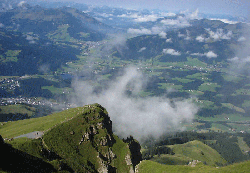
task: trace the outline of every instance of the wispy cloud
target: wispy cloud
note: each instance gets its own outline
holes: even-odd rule
[[[26,2],[27,1],[20,1],[18,4],[19,7],[23,6]]]
[[[227,40],[231,39],[233,35],[232,31],[228,31],[227,33],[224,33],[224,30],[220,28],[216,30],[216,32],[213,31],[209,29],[207,29],[207,31],[210,36],[208,39],[212,39],[216,41],[223,40]]]
[[[130,18],[134,20],[134,22],[154,22],[158,20],[159,18],[163,18],[162,17],[156,14],[145,15],[141,15],[137,13],[132,13],[134,14],[125,14],[119,15],[116,17],[129,18]]]
[[[153,22],[157,21],[160,17],[157,15],[152,14],[154,15],[149,15],[139,16],[133,20],[136,22]]]
[[[172,55],[176,56],[180,56],[181,54],[181,53],[175,50],[170,48],[171,49],[163,49],[163,53]]]
[[[250,44],[250,24],[246,24],[242,29],[243,29],[242,35],[238,39],[238,46],[235,51],[235,55],[233,58],[229,58],[228,61],[232,63],[231,64],[230,71],[234,73],[239,73],[250,74],[249,66],[250,64],[250,48],[249,50]]]
[[[165,25],[173,26],[178,27],[186,27],[191,26],[191,25],[188,20],[184,17],[180,16],[178,16],[177,19],[167,19],[161,20],[161,23]]]
[[[206,56],[208,58],[216,58],[219,56],[217,54],[212,51],[210,51],[206,53],[193,53],[189,55],[198,56]]]
[[[231,21],[227,19],[214,18],[210,18],[210,20],[218,20],[224,22],[222,23],[231,24],[236,24],[239,22],[235,21]]]
[[[167,44],[168,43],[172,43],[172,39],[171,38],[167,38],[169,39],[166,39]]]
[[[200,42],[204,42],[205,40],[205,36],[204,38],[201,34],[200,36],[198,36],[197,35],[196,40]]]
[[[187,18],[191,19],[189,20],[200,19],[199,12],[199,11],[197,8],[195,11],[189,14],[187,14]]]
[[[167,19],[161,20],[161,24],[162,23],[165,25],[179,27],[187,27],[192,25],[188,22],[191,20],[198,19],[200,19],[199,15],[199,11],[198,9],[193,12],[194,13],[190,13],[187,11],[181,13],[185,14],[185,16],[178,16],[177,18],[173,19]]]
[[[127,67],[125,70],[123,75],[116,80],[109,82],[109,87],[98,94],[94,92],[95,87],[91,83],[77,80],[72,83],[72,87],[76,93],[76,97],[72,98],[73,103],[74,101],[79,106],[94,103],[99,103],[106,108],[113,123],[114,132],[122,137],[133,135],[136,139],[140,140],[150,135],[158,137],[166,132],[180,130],[184,128],[179,122],[191,122],[198,110],[196,106],[189,100],[170,101],[167,97],[148,97],[140,98],[133,95],[143,90],[141,89],[146,85],[145,76],[135,67]],[[128,89],[132,95],[131,97],[127,93]]]
[[[167,38],[166,35],[167,37],[167,33],[163,31],[158,34],[161,38]]]
[[[27,35],[26,38],[26,40],[28,40],[30,44],[35,44],[36,43],[34,39],[35,38],[29,35]]]
[[[246,63],[250,63],[250,56],[248,56],[243,58],[235,57],[228,60],[230,61],[237,64],[241,63],[245,64]]]
[[[243,36],[242,35],[239,39],[238,37],[238,41],[241,42],[248,40]]]
[[[145,28],[139,29],[137,29],[129,28],[127,32],[131,34],[133,34],[144,35],[144,34],[148,35],[152,34],[151,30]]]
[[[162,11],[161,16],[169,17],[173,17],[177,15],[176,14],[171,12],[167,13],[163,12]]]
[[[212,51],[210,51],[204,54],[207,58],[217,58],[219,56]]]
[[[138,52],[142,52],[142,51],[146,50],[146,47],[142,47]]]

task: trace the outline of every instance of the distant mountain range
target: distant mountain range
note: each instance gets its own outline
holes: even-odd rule
[[[220,61],[225,60],[233,55],[233,49],[230,48],[236,46],[237,41],[242,35],[244,24],[240,23],[234,24],[228,24],[218,20],[198,19],[193,19],[183,14],[174,14],[163,17],[156,15],[152,15],[149,11],[145,10],[140,12],[116,8],[104,7],[95,7],[87,13],[94,15],[93,17],[81,11],[71,7],[49,8],[44,8],[40,6],[31,6],[26,3],[16,3],[19,1],[11,1],[12,3],[2,2],[2,9],[0,13],[1,45],[1,63],[2,75],[14,75],[35,74],[39,72],[44,66],[49,67],[50,71],[55,71],[68,61],[76,60],[81,48],[80,42],[85,41],[99,41],[105,39],[107,34],[120,32],[124,32],[130,34],[143,35],[145,36],[135,37],[128,40],[126,45],[128,49],[124,49],[122,53],[118,51],[117,57],[129,58],[133,59],[137,58],[146,59],[159,56],[161,61],[168,61],[167,55],[173,55],[169,60],[185,61],[187,56],[194,56],[205,62]],[[215,59],[205,57],[209,53],[213,57],[219,57]],[[78,8],[89,10],[85,4]],[[107,22],[108,16],[112,19],[113,22]],[[101,16],[103,16],[102,20],[96,20]],[[136,14],[135,18],[130,16]],[[74,7],[74,3],[69,5]],[[172,25],[173,22],[178,25]],[[111,26],[103,23],[111,24]],[[136,24],[138,21],[140,25]]]
[[[79,48],[76,47],[81,47],[80,42],[83,41],[99,41],[105,38],[106,33],[113,30],[112,28],[100,22],[86,14],[75,9],[66,7],[58,9],[46,9],[39,6],[31,6],[27,4],[22,4],[22,5],[10,8],[10,9],[0,12],[0,17],[1,31],[0,35],[1,39],[1,58],[0,63],[1,71],[1,75],[15,75],[34,74],[39,73],[39,68],[45,66],[49,66],[50,70],[54,71],[65,63],[76,59],[76,55],[79,54]],[[77,46],[74,47],[70,46],[71,42]]]
[[[201,61],[206,63],[213,64],[213,62],[220,62],[228,60],[235,57],[235,51],[242,43],[242,41],[244,30],[248,25],[243,23],[232,24],[228,24],[218,20],[199,19],[201,20],[194,20],[190,21],[190,26],[183,28],[178,28],[168,31],[157,34],[147,34],[129,39],[127,41],[126,45],[127,47],[122,50],[124,51],[113,50],[116,52],[115,56],[126,59],[140,59],[145,61],[152,58],[157,61],[164,62],[182,62],[187,60],[187,57],[197,58]],[[139,31],[138,29],[133,31]]]

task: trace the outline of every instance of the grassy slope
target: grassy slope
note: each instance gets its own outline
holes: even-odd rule
[[[100,153],[104,156],[108,153],[110,149],[118,156],[115,160],[111,161],[111,165],[117,168],[117,171],[124,172],[129,172],[130,167],[126,165],[125,158],[126,154],[130,154],[129,149],[125,143],[114,135],[112,135],[115,139],[116,143],[112,146],[104,146],[100,145],[100,140],[104,138],[108,135],[107,129],[103,128],[97,128],[97,124],[102,122],[105,119],[101,116],[102,112],[101,108],[95,107],[93,111],[88,112],[89,109],[76,108],[78,111],[78,115],[71,120],[67,122],[61,124],[46,133],[43,138],[45,143],[47,147],[51,150],[51,149],[65,159],[68,165],[78,172],[87,171],[85,170],[93,171],[97,170],[101,166],[98,158]],[[93,140],[89,140],[85,141],[80,144],[79,143],[83,135],[87,132],[89,132],[89,129],[93,127],[93,125],[98,133],[94,135]],[[74,131],[74,136],[69,134]],[[96,118],[92,119],[92,117],[100,117],[95,119]],[[85,118],[89,116],[91,118]]]
[[[75,116],[76,116],[77,110],[78,109],[68,109],[70,110],[63,111],[59,113],[54,113],[54,114],[43,117],[28,119],[23,120],[15,121],[5,123],[1,123],[4,125],[0,125],[0,136],[1,134],[3,138],[12,138],[17,136],[35,131],[44,131],[49,129],[56,125],[61,123]]]
[[[0,114],[28,114],[26,115],[31,116],[35,114],[36,109],[33,107],[26,105],[19,104],[15,105],[10,105],[4,106],[0,106]]]
[[[183,162],[195,160],[203,161],[202,162],[212,166],[217,166],[217,164],[226,164],[226,160],[222,158],[218,152],[207,145],[206,145],[199,141],[195,140],[196,141],[191,141],[184,144],[180,144],[169,146],[173,151],[176,154],[173,156],[173,159],[177,159],[174,157],[179,156],[179,158],[184,157],[180,160],[183,160]]]
[[[139,173],[153,173],[151,172],[158,173],[168,172],[175,173],[173,172],[179,173],[183,172],[184,173],[192,172],[193,173],[201,173],[199,172],[206,173],[212,173],[210,172],[217,173],[215,172],[224,173],[229,173],[227,172],[234,173],[245,173],[249,172],[250,168],[250,161],[246,162],[239,163],[231,165],[224,167],[215,167],[207,166],[201,163],[199,163],[194,167],[189,166],[173,165],[164,165],[159,163],[153,162],[155,161],[144,160],[138,165],[138,169],[137,167]]]
[[[101,123],[103,119],[99,113],[103,111],[103,110],[97,110],[97,108],[92,112],[85,108],[74,108],[62,112],[53,114],[46,117],[30,119],[13,122],[9,122],[1,126],[0,133],[4,138],[17,136],[21,134],[39,130],[48,130],[43,137],[43,139],[35,139],[19,138],[7,142],[12,145],[12,147],[28,153],[45,161],[51,164],[58,170],[62,161],[78,172],[91,171],[89,172],[96,171],[100,166],[99,152],[106,157],[110,150],[117,156],[110,162],[111,166],[115,167],[117,172],[128,172],[133,167],[130,165],[128,166],[125,160],[126,155],[131,154],[127,143],[125,143],[115,135],[111,134],[115,142],[113,145],[105,146],[100,145],[100,140],[107,137],[108,133],[106,128],[102,128],[98,129],[98,133],[94,135],[93,141],[85,141],[80,145],[79,143],[84,133],[90,129],[98,123]],[[49,161],[41,155],[41,148],[45,148],[57,153],[63,160],[57,159]],[[88,121],[84,118],[88,116]],[[74,135],[70,134],[74,130]],[[92,119],[92,117],[96,117],[96,119]]]

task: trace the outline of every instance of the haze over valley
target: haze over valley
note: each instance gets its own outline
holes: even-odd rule
[[[249,161],[250,145],[249,137],[250,129],[250,80],[249,75],[250,53],[249,49],[250,43],[249,2],[243,1],[218,1],[214,7],[209,3],[202,4],[201,1],[174,2],[170,0],[153,2],[129,1],[125,4],[120,1],[105,2],[93,1],[92,3],[76,1],[48,1],[30,0],[25,1],[13,0],[1,0],[0,5],[0,118],[0,135],[16,149],[20,150],[18,139],[7,140],[33,132],[45,132],[45,140],[48,150],[57,147],[55,140],[50,137],[62,130],[64,126],[71,127],[77,119],[85,124],[81,128],[88,127],[79,144],[90,141],[93,153],[102,159],[98,168],[99,161],[91,160],[91,154],[85,162],[66,160],[67,156],[71,158],[76,156],[64,154],[64,148],[56,149],[56,162],[46,161],[45,156],[40,157],[58,170],[57,166],[62,159],[68,167],[67,171],[83,171],[77,164],[83,164],[84,170],[102,172],[116,170],[136,170],[135,165],[144,160],[138,167],[141,172],[150,171],[149,165],[159,164],[171,165],[190,165],[202,163],[208,169],[241,162],[249,167]],[[131,167],[120,167],[120,161],[113,161],[112,150],[117,151],[114,138],[119,142],[118,137],[128,144],[132,155]],[[37,128],[30,125],[25,126],[21,124],[29,121],[35,123],[38,117],[51,123]],[[107,153],[100,154],[104,149],[99,148],[99,135],[103,135],[108,142],[102,145],[110,148]],[[72,135],[72,140],[78,140],[76,127],[72,127],[71,132],[65,132],[66,138],[68,133]],[[110,116],[111,123],[99,127],[99,118],[104,116],[106,124]],[[52,114],[59,119],[53,121],[63,123],[57,127],[49,119]],[[136,146],[136,154],[141,153],[134,161],[131,146]],[[82,158],[83,150],[72,148]],[[17,126],[26,130],[12,132]],[[161,165],[158,172],[163,172],[166,168]],[[0,167],[0,171],[6,171],[10,168]],[[38,158],[37,153],[27,153]],[[180,151],[179,147],[184,147],[187,151]],[[93,120],[84,116],[94,116]],[[76,144],[67,144],[64,145],[70,147]],[[138,9],[138,2],[143,4]],[[59,116],[61,111],[67,112]],[[95,125],[87,124],[93,121]],[[214,153],[212,158],[208,153]],[[230,169],[224,166],[223,170]],[[65,120],[60,119],[66,115]],[[81,113],[84,117],[78,117]]]

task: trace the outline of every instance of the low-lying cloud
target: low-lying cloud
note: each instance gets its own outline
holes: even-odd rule
[[[176,56],[180,56],[181,54],[181,53],[173,49],[163,49],[163,53],[172,55]]]
[[[208,58],[216,58],[219,56],[217,54],[212,51],[208,51],[210,52],[202,53],[193,53],[190,55],[197,56],[206,56]]]
[[[162,24],[174,27],[186,27],[191,26],[191,25],[187,19],[187,18],[180,16],[178,16],[177,19],[167,19],[161,20],[161,22]]]
[[[207,31],[209,34],[211,39],[216,40],[214,41],[225,40],[229,40],[231,39],[233,35],[232,31],[229,31],[226,33],[225,34],[223,29],[217,29],[216,32],[213,31],[209,29],[207,29]]]
[[[207,58],[217,58],[218,55],[213,52],[214,51],[210,51],[204,54]]]
[[[133,13],[131,14],[125,14],[119,15],[116,17],[129,18],[133,19],[134,22],[154,22],[158,20],[159,18],[163,18],[156,14],[145,15],[141,15],[137,13]]]
[[[233,32],[231,31],[224,32],[224,30],[220,28],[215,31],[210,30],[212,29],[206,29],[206,31],[208,35],[208,37],[204,36],[205,35],[200,35],[196,37],[196,40],[199,42],[207,42],[212,40],[213,41],[229,40],[232,39],[233,35]],[[238,40],[241,41],[243,40]]]
[[[230,70],[235,73],[246,73],[250,74],[249,66],[250,64],[250,48],[249,50],[250,44],[250,24],[246,24],[243,28],[243,31],[238,39],[238,46],[235,51],[235,56],[228,59],[229,62],[231,62],[231,68]]]
[[[142,35],[146,34],[144,35],[148,35],[152,34],[151,30],[145,28],[139,29],[137,29],[129,28],[127,32],[130,34]]]
[[[32,44],[36,43],[34,39],[35,38],[29,35],[27,35],[26,37],[26,41],[27,39],[31,45]]]
[[[150,135],[157,137],[167,132],[184,129],[180,122],[191,122],[198,109],[190,100],[186,100],[172,101],[165,97],[147,97],[141,98],[137,95],[146,84],[145,77],[136,67],[129,67],[125,69],[124,74],[117,79],[109,83],[108,87],[100,92],[96,94],[94,85],[89,82],[77,80],[74,81],[72,87],[76,93],[76,97],[72,98],[72,102],[76,103],[78,106],[82,106],[86,104],[99,103],[106,108],[113,123],[114,132],[121,137],[125,137],[132,135],[139,140]]]
[[[205,40],[205,38],[201,35],[199,36],[197,36],[196,39],[198,42],[204,42]]]

